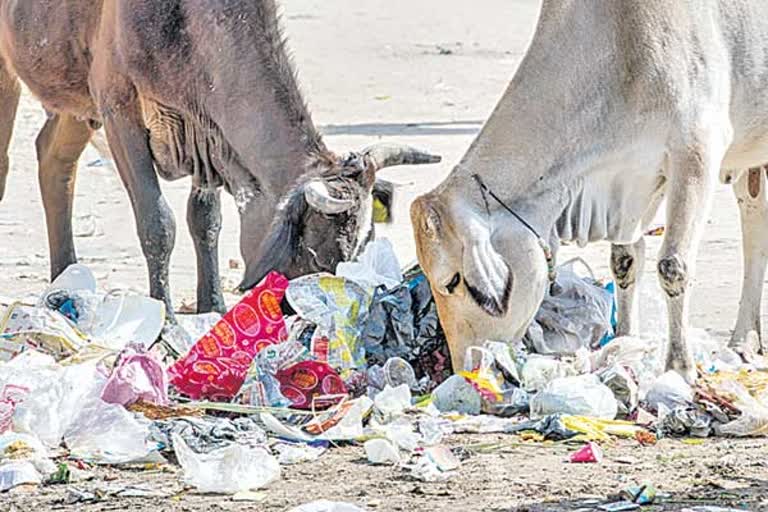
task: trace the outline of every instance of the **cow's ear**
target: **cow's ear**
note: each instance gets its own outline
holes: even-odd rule
[[[373,200],[373,220],[377,223],[392,223],[394,219],[393,217],[394,195],[394,184],[388,181],[377,179],[374,184],[372,192]]]
[[[268,232],[263,241],[260,249],[261,259],[250,265],[246,265],[244,278],[238,288],[242,291],[248,290],[259,283],[269,272],[274,270],[283,273],[288,272],[300,249],[301,237],[305,213],[308,208],[303,187],[298,187],[291,191],[280,205]]]

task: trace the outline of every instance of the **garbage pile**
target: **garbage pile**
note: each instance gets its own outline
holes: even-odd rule
[[[21,485],[76,481],[78,463],[113,465],[174,461],[181,467],[184,483],[202,493],[236,494],[263,488],[280,477],[281,466],[316,461],[335,443],[359,443],[370,464],[397,465],[407,478],[430,482],[451,478],[471,452],[447,447],[447,437],[459,433],[507,433],[528,439],[577,442],[571,462],[600,462],[602,442],[616,436],[653,444],[660,436],[768,435],[768,374],[755,358],[748,366],[738,356],[697,330],[696,355],[702,378],[691,388],[675,373],[661,374],[662,340],[613,337],[616,313],[612,285],[578,273],[575,262],[560,267],[556,284],[523,340],[490,340],[467,351],[466,367],[453,369],[428,282],[416,265],[403,272],[388,240],[370,242],[359,261],[340,264],[335,274],[309,275],[290,281],[273,272],[224,315],[179,315],[178,325],[166,326],[163,303],[122,291],[103,293],[86,267],[75,264],[52,283],[35,304],[11,303],[0,322],[0,492]]]

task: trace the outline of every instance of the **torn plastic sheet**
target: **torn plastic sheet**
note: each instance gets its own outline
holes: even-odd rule
[[[267,431],[279,437],[287,439],[308,442],[319,440],[338,441],[349,441],[361,438],[364,434],[363,419],[372,409],[373,403],[368,397],[360,397],[352,402],[344,417],[337,423],[326,430],[315,434],[308,433],[298,427],[283,423],[270,413],[264,412],[260,414],[260,419]]]

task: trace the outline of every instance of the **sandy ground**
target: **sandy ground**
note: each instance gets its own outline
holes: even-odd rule
[[[485,0],[476,3],[451,0],[283,0],[286,26],[306,96],[330,147],[340,151],[359,148],[380,138],[394,139],[426,148],[445,156],[439,166],[387,170],[387,177],[407,184],[399,190],[396,223],[382,232],[396,243],[403,264],[415,258],[407,205],[418,194],[436,185],[459,159],[501,95],[523,53],[532,31],[539,2],[532,0]],[[571,466],[563,463],[563,447],[511,448],[505,452],[475,456],[466,463],[457,478],[446,484],[415,484],[393,469],[372,468],[361,462],[361,448],[336,450],[317,463],[286,470],[284,479],[266,492],[266,501],[256,504],[233,504],[222,498],[202,498],[186,495],[174,500],[114,500],[91,506],[73,506],[83,510],[147,509],[152,510],[278,510],[315,498],[341,499],[380,510],[431,510],[445,504],[468,510],[568,510],[590,505],[583,500],[605,497],[634,481],[650,481],[681,500],[697,496],[713,503],[747,503],[754,510],[767,495],[765,457],[768,452],[762,441],[719,441],[696,447],[670,441],[655,448],[641,448],[631,443],[608,448],[608,457],[634,457],[633,464],[608,461],[600,466]],[[26,94],[17,120],[11,152],[12,167],[6,197],[0,207],[0,294],[17,298],[42,289],[48,277],[47,239],[36,177],[34,138],[44,119],[41,107]],[[105,287],[129,287],[146,292],[146,274],[127,197],[113,168],[86,166],[98,156],[90,147],[81,161],[76,201],[77,229],[86,235],[76,239],[80,261],[91,266]],[[725,339],[735,319],[740,283],[739,216],[730,189],[720,187],[701,249],[692,307],[693,323]],[[188,181],[163,185],[177,218],[178,232],[171,273],[176,304],[195,298],[194,251],[184,223]],[[240,271],[229,269],[228,260],[239,260],[235,206],[227,197],[220,253],[225,285],[237,283]],[[0,497],[0,511],[56,508],[63,491],[57,487],[30,494],[23,492]],[[608,246],[599,244],[582,251],[568,248],[564,255],[584,255],[600,276],[607,276]],[[143,480],[174,493],[180,488],[174,475],[121,472],[121,481]],[[655,324],[659,303],[650,303],[643,321]],[[650,242],[648,269],[653,270],[658,239]],[[457,444],[475,442],[467,437],[455,439]],[[647,282],[655,283],[655,276],[647,271]]]

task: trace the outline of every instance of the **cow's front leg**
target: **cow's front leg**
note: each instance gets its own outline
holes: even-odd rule
[[[175,239],[175,219],[160,189],[149,145],[148,133],[144,125],[136,92],[132,85],[124,83],[118,76],[110,81],[109,91],[100,92],[100,107],[103,114],[104,126],[109,144],[120,176],[129,195],[133,208],[138,234],[149,272],[150,293],[152,297],[165,303],[168,321],[174,320],[169,281],[169,262]]]
[[[641,277],[645,261],[645,250],[646,246],[644,238],[640,238],[636,243],[625,245],[612,244],[611,249],[611,269],[616,285],[616,289],[618,312],[616,336],[626,336],[636,334],[639,314],[638,303],[636,299],[639,281]]]
[[[694,275],[696,255],[702,229],[708,217],[711,205],[714,181],[717,176],[723,153],[719,152],[715,155],[703,145],[687,146],[683,154],[671,154],[669,159],[668,178],[667,228],[659,257],[657,270],[661,286],[666,295],[669,321],[669,343],[666,360],[666,369],[676,371],[690,383],[696,380],[696,370],[692,351],[687,338],[689,296],[688,289]]]
[[[206,190],[197,188],[193,186],[188,200],[187,211],[187,223],[195,246],[197,261],[197,313],[205,313],[213,311],[222,313],[226,312],[226,306],[222,294],[219,270],[218,247],[218,242],[222,224],[220,200],[220,191],[216,189]]]
[[[766,182],[763,168],[756,168],[744,173],[734,185],[734,190],[740,211],[743,254],[743,281],[737,321],[731,340],[731,346],[738,352],[743,354],[748,332],[755,331],[761,338],[761,299],[768,260],[768,200],[766,194]]]

